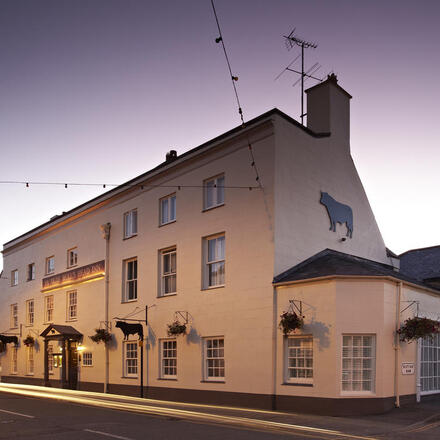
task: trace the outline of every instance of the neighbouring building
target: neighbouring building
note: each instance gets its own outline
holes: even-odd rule
[[[406,318],[418,315],[438,320],[440,313],[440,247],[410,251],[398,257],[386,248],[350,154],[350,95],[338,85],[333,74],[327,80],[308,90],[308,127],[303,126],[276,108],[179,156],[172,150],[162,164],[138,177],[87,202],[4,244],[4,269],[0,287],[0,331],[4,341],[0,355],[2,381],[55,386],[136,395],[153,398],[333,414],[382,413],[399,402],[413,401],[428,394],[440,393],[440,340],[436,337],[412,343],[398,343],[395,332]],[[303,327],[285,336],[279,327],[280,315],[288,311],[304,317]],[[107,345],[90,340],[96,329],[107,330],[113,337]],[[168,336],[168,325],[176,321],[187,326],[185,335]],[[144,342],[139,341],[139,326],[143,332]]]

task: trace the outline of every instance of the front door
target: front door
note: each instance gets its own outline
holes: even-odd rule
[[[71,342],[68,346],[68,354],[67,352],[68,360],[68,365],[67,376],[68,388],[75,390],[77,389],[78,375],[78,363],[77,342]]]

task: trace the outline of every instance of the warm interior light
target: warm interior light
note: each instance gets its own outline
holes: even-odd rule
[[[78,345],[76,349],[78,352],[81,352],[85,350],[85,347],[81,345]]]

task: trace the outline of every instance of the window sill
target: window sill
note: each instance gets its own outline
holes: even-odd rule
[[[26,329],[27,328],[32,327],[34,326],[33,322],[32,324],[25,324]]]
[[[87,368],[93,367],[93,365],[82,365],[82,367]]]
[[[77,264],[70,266],[66,266],[66,269],[72,269],[78,266],[78,264]]]
[[[157,298],[163,298],[177,296],[177,292],[175,293],[166,294],[162,295],[158,295]]]
[[[135,234],[130,236],[124,237],[123,236],[123,241],[128,240],[132,238],[137,237],[137,234]]]
[[[201,290],[205,292],[218,289],[225,288],[225,284],[220,285],[207,287],[202,288]]]
[[[161,377],[157,378],[157,380],[166,381],[177,381],[177,378],[159,378]]]
[[[35,279],[27,279],[26,282],[36,281],[35,280]]]
[[[176,223],[176,220],[174,220],[164,223],[160,223],[158,227],[160,228],[161,227],[166,226],[171,224]]]
[[[288,382],[284,382],[280,385],[293,386],[308,387],[312,387],[315,385],[312,383],[300,383]]]
[[[224,384],[226,383],[225,380],[201,380],[200,383],[220,383]]]
[[[341,391],[341,394],[339,394],[343,397],[375,397],[376,395],[376,393],[371,391]]]
[[[213,206],[205,208],[202,209],[202,213],[204,212],[211,211],[211,210],[225,206],[225,203],[221,203],[223,204],[220,204]]]
[[[121,376],[121,379],[129,379],[134,380],[132,379],[137,380],[138,378],[138,376]]]
[[[71,319],[66,319],[66,322],[74,322],[78,320],[77,318],[69,318]]]
[[[122,304],[137,302],[137,297],[136,299],[126,300],[122,300],[121,303]]]

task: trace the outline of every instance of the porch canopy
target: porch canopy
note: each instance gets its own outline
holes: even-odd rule
[[[44,339],[49,341],[53,340],[62,340],[79,341],[82,339],[83,335],[71,326],[51,324],[42,332],[40,336],[46,338]]]

